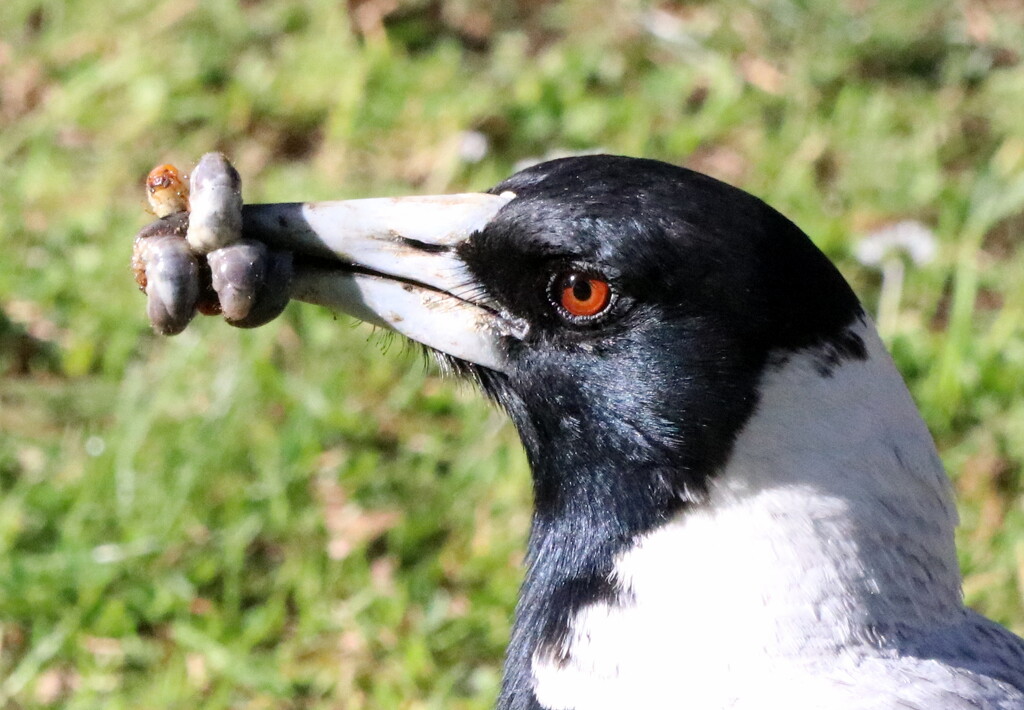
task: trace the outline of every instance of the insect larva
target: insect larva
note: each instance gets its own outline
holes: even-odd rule
[[[239,175],[222,154],[207,153],[192,173],[191,198],[183,175],[172,165],[161,165],[150,172],[146,184],[150,205],[160,219],[138,233],[133,248],[132,267],[137,285],[148,295],[147,313],[155,330],[167,336],[182,331],[198,311],[209,315],[220,313],[232,324],[241,327],[254,327],[267,322],[280,314],[289,300],[292,269],[292,253],[271,251],[261,242],[241,239],[242,207]]]
[[[188,242],[195,252],[204,254],[237,242],[241,238],[242,216],[241,181],[238,173],[221,153],[206,153],[192,172],[189,224],[187,235]]]
[[[189,189],[187,176],[180,173],[176,167],[170,164],[162,164],[151,170],[146,179],[146,191],[149,204],[154,214],[158,217],[162,218],[175,213],[189,211]]]

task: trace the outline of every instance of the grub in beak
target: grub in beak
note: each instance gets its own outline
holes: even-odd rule
[[[189,243],[195,256],[208,259],[215,272],[213,282],[230,323],[245,326],[258,325],[276,316],[284,306],[283,290],[294,299],[315,303],[391,329],[446,355],[495,370],[505,369],[504,338],[523,336],[523,325],[487,302],[456,248],[483,228],[515,195],[474,193],[452,195],[379,198],[326,202],[241,205],[239,177],[222,155],[206,155],[196,171],[204,180],[194,178],[193,211],[196,204],[195,190],[200,193],[200,214],[189,219]],[[179,283],[194,278],[190,273],[164,273],[145,275],[161,283],[176,279],[177,291],[183,292]],[[193,243],[194,225],[215,239]],[[291,268],[278,271],[269,267],[282,261],[284,253]],[[247,309],[253,303],[255,318]]]

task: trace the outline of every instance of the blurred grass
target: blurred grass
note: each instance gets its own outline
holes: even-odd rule
[[[908,267],[888,339],[957,482],[963,509],[961,548],[969,602],[1019,632],[1024,631],[1024,160],[1024,11],[1012,0],[670,3],[519,0],[511,3],[366,1],[276,3],[8,0],[0,5],[0,502],[0,708],[486,708],[494,702],[529,514],[528,472],[512,432],[473,392],[439,378],[404,346],[320,310],[293,306],[278,323],[244,333],[205,319],[175,339],[156,338],[148,329],[126,265],[131,234],[146,221],[140,182],[151,165],[168,160],[186,167],[211,148],[227,151],[246,179],[247,201],[277,201],[486,188],[524,162],[560,152],[602,149],[687,164],[755,192],[795,220],[835,259],[874,312],[881,276],[853,258],[856,240],[879,225],[914,218],[936,231],[938,258]]]

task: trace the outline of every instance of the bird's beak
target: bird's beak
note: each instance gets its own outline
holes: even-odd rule
[[[493,306],[457,254],[457,246],[482,229],[514,195],[471,194],[367,199],[312,203],[256,204],[243,206],[243,236],[298,255],[290,294],[296,299],[321,305],[388,328],[453,357],[499,371],[505,370],[506,358],[502,342],[507,336],[522,337],[522,326]]]

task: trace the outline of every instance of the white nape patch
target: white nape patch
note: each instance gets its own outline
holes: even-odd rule
[[[853,329],[865,341],[867,360],[846,359],[827,376],[819,374],[813,352],[794,355],[762,378],[759,406],[738,438],[728,464],[711,483],[709,504],[690,510],[642,538],[616,561],[615,577],[630,602],[617,607],[599,603],[581,610],[573,621],[563,663],[553,660],[550,649],[540,649],[532,661],[536,695],[542,706],[555,710],[694,708],[852,708],[887,707],[915,671],[902,665],[900,673],[888,673],[875,662],[894,655],[885,640],[963,619],[959,574],[953,540],[956,515],[947,479],[930,436],[888,354],[869,322]]]

